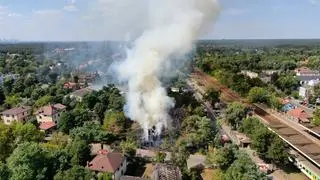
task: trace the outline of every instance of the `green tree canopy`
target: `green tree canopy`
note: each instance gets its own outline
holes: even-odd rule
[[[207,156],[207,160],[212,166],[216,166],[222,169],[222,170],[226,170],[234,161],[236,157],[235,156],[235,152],[236,150],[234,146],[229,145],[218,149],[212,149],[208,152]]]
[[[67,146],[67,150],[69,155],[72,157],[71,162],[71,164],[75,166],[76,165],[82,165],[82,166],[86,165],[86,163],[90,158],[90,152],[91,154],[90,146],[87,141],[77,138],[73,140],[72,143]]]
[[[87,169],[81,166],[75,165],[77,166],[73,166],[72,168],[65,171],[60,171],[54,176],[54,180],[90,180],[94,178],[94,175]]]
[[[121,141],[120,146],[120,150],[121,148],[122,153],[128,157],[133,157],[135,155],[136,151],[136,150],[138,147],[137,142],[135,140],[131,139],[126,139],[126,141]]]
[[[245,153],[241,152],[237,155],[237,158],[231,165],[227,170],[224,175],[223,179],[228,180],[234,179],[239,180],[249,180],[247,179],[254,180],[267,180],[267,178],[265,174],[259,171],[259,170],[257,167]]]
[[[106,114],[103,126],[106,130],[115,134],[120,134],[118,133],[124,132],[126,124],[126,118],[123,112],[121,112],[110,110],[112,111],[108,111]]]
[[[51,96],[46,95],[42,97],[36,101],[34,106],[37,107],[41,107],[47,105],[52,102],[54,98]]]
[[[269,103],[269,94],[267,90],[263,88],[259,87],[254,87],[249,91],[248,98],[249,102],[254,103]]]
[[[226,110],[225,111],[225,118],[228,124],[229,124],[234,128],[232,129],[237,129],[240,125],[242,121],[246,116],[247,111],[245,106],[240,103],[236,102],[229,104]]]
[[[320,125],[320,108],[317,108],[313,113],[313,115],[312,124],[318,126]]]
[[[213,105],[217,102],[219,102],[220,92],[212,88],[208,90],[205,95],[204,98],[206,101],[210,102],[211,105]]]
[[[9,180],[10,174],[10,172],[7,166],[5,165],[7,164],[5,164],[0,161],[0,180]]]
[[[17,148],[16,148],[8,159],[7,161],[8,165],[9,168],[12,173],[11,179],[16,180],[25,180],[44,179],[47,177],[46,174],[48,170],[46,154],[43,150],[39,144],[32,142],[26,142],[22,144],[19,144]]]
[[[271,160],[274,163],[278,165],[283,165],[281,166],[288,164],[288,156],[289,158],[288,150],[285,145],[283,141],[283,140],[278,137],[276,137],[273,141],[269,148],[268,149],[267,154],[267,158]]]
[[[13,133],[15,138],[15,142],[18,144],[24,142],[39,142],[43,140],[44,138],[44,133],[38,130],[33,124],[29,123],[24,124],[18,123],[14,125],[14,129]]]
[[[0,123],[0,158],[0,162],[5,160],[10,155],[14,148],[14,143],[13,128],[2,123]]]

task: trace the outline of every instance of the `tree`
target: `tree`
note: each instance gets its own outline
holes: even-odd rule
[[[5,160],[10,155],[14,148],[14,141],[13,130],[11,126],[8,126],[4,124],[0,123],[0,158],[0,162]]]
[[[247,119],[246,117],[241,125],[240,130],[240,131],[245,133],[246,134],[251,137],[255,134],[257,129],[258,129],[262,126],[263,126],[260,122],[256,117],[247,117]]]
[[[37,88],[36,88],[32,91],[31,96],[31,97],[33,100],[37,100],[41,97],[45,95],[45,90],[43,88],[39,87]]]
[[[287,148],[286,148],[284,143],[279,137],[275,137],[272,143],[268,149],[267,154],[267,158],[268,158],[273,162],[278,165],[286,165],[288,162],[288,158],[289,156]]]
[[[128,157],[133,157],[135,155],[136,151],[136,150],[138,147],[137,142],[135,140],[131,139],[126,139],[126,141],[121,141],[120,146],[120,150],[121,148],[122,153]]]
[[[265,158],[267,157],[267,153],[270,146],[272,144],[275,137],[275,135],[266,128],[262,126],[263,127],[257,128],[256,128],[255,132],[252,136],[252,147],[257,150],[258,153],[260,157]]]
[[[7,166],[5,165],[7,164],[5,164],[0,161],[0,180],[9,180],[10,172]]]
[[[12,91],[14,93],[19,93],[23,92],[25,88],[24,81],[25,81],[24,77],[19,77],[21,78],[18,78],[14,84]]]
[[[121,112],[110,110],[112,111],[108,111],[106,114],[104,122],[103,127],[110,132],[117,134],[118,134],[124,131],[125,129],[126,122],[126,118],[123,112]]]
[[[52,102],[53,101],[53,97],[51,96],[46,95],[42,97],[35,102],[35,107],[39,107],[44,106]]]
[[[95,113],[99,118],[101,120],[105,119],[104,118],[104,114],[107,108],[106,107],[106,106],[101,103],[97,103],[97,105],[96,103],[93,109]]]
[[[276,84],[278,88],[279,88],[286,93],[289,94],[298,87],[299,83],[299,80],[298,82],[297,78],[290,74],[284,74],[286,75],[281,75],[277,81]]]
[[[269,103],[272,108],[275,109],[279,110],[282,106],[282,105],[279,99],[273,94],[272,94],[270,98],[270,103]]]
[[[78,138],[77,138],[73,140],[72,143],[67,146],[67,150],[69,155],[72,157],[71,160],[71,164],[75,166],[76,165],[81,165],[83,166],[87,164],[85,163],[89,160],[91,151],[90,148],[89,143],[84,140],[82,140]]]
[[[205,147],[209,144],[213,142],[216,134],[216,130],[211,121],[211,120],[205,117],[201,117],[196,115],[186,117],[182,124],[182,132],[187,138],[187,139],[193,146],[198,147]]]
[[[99,173],[98,176],[98,180],[113,180],[112,175],[113,174],[106,172],[108,173]]]
[[[15,139],[16,144],[18,144],[24,142],[39,142],[44,139],[44,133],[38,130],[33,124],[29,123],[24,124],[18,123],[14,125],[14,129],[13,132]]]
[[[215,103],[218,102],[219,102],[220,92],[215,90],[216,89],[210,88],[212,89],[209,89],[204,97],[205,100],[209,102],[210,102],[210,103],[213,107]]]
[[[204,107],[202,106],[198,106],[194,109],[193,110],[192,114],[194,115],[198,115],[198,116],[202,117],[206,116],[206,114],[204,110]]]
[[[241,123],[242,121],[246,116],[247,111],[246,110],[245,105],[244,107],[241,103],[235,102],[230,104],[229,104],[226,110],[225,111],[225,118],[227,122],[227,123],[231,125],[233,129],[237,129]]]
[[[259,170],[256,166],[246,154],[242,152],[239,152],[238,156],[237,154],[237,159],[231,165],[227,170],[224,175],[223,179],[227,180],[231,179],[244,180],[250,179],[251,180],[267,180],[267,178],[265,174],[259,171]]]
[[[48,143],[52,145],[54,145],[61,149],[65,148],[67,146],[69,138],[69,136],[64,134],[65,133],[59,132],[54,132],[51,137],[51,139]]]
[[[74,127],[74,120],[75,118],[72,113],[68,112],[63,112],[61,115],[59,125],[59,130],[66,134],[68,134],[70,130]]]
[[[14,79],[12,78],[6,78],[3,83],[3,86],[5,94],[8,95],[12,92],[13,87],[14,83]]]
[[[254,87],[249,91],[248,98],[249,102],[254,103],[268,103],[269,101],[269,94],[267,90],[263,88],[259,87]]]
[[[21,101],[21,97],[20,97],[17,95],[13,95],[11,96],[7,96],[5,100],[6,101],[4,102],[12,107],[17,106]]]
[[[47,177],[46,174],[48,169],[47,166],[48,160],[47,162],[46,154],[40,146],[39,144],[32,142],[24,142],[26,143],[19,144],[17,148],[16,148],[8,159],[7,161],[9,170],[13,173],[12,174],[11,179],[16,180],[27,180],[40,179],[44,179]]]
[[[2,86],[0,86],[0,105],[2,105],[5,101],[6,97],[3,90]]]
[[[318,108],[313,112],[313,116],[312,123],[313,125],[318,126],[320,125],[320,108]]]
[[[101,142],[112,143],[114,139],[114,136],[111,134],[103,130],[103,128],[98,124],[88,121],[90,122],[85,122],[83,126],[75,128],[70,131],[70,134],[71,138],[76,139],[74,138],[79,138],[86,141],[90,143],[93,142]]]
[[[93,92],[93,93],[88,94],[84,97],[82,103],[83,101],[83,103],[86,108],[93,109],[97,102],[99,102],[99,100],[97,96],[96,97],[96,93]]]
[[[186,172],[187,166],[187,159],[188,159],[190,154],[187,149],[187,142],[182,139],[178,139],[175,146],[174,145],[173,150],[171,156],[171,160],[173,164],[174,165],[179,167],[182,172],[182,173]]]
[[[93,174],[87,169],[81,166],[75,165],[77,166],[73,166],[72,168],[65,171],[60,171],[54,176],[54,180],[90,180],[94,178]]]
[[[208,152],[207,157],[207,161],[214,166],[216,166],[223,170],[226,170],[235,160],[235,150],[236,150],[234,146],[229,145],[218,149],[212,149]]]
[[[155,162],[160,163],[164,163],[166,157],[166,153],[160,152],[158,152],[156,153]]]

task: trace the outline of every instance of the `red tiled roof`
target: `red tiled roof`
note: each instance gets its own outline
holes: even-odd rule
[[[22,107],[18,107],[7,110],[2,112],[1,114],[6,115],[15,115],[20,114],[27,111],[31,110],[31,107],[27,106],[20,106]]]
[[[37,110],[35,114],[39,114],[49,116],[51,116],[62,110],[66,108],[67,107],[61,104],[57,104],[53,105],[49,104],[49,105],[41,107],[41,108]]]
[[[297,108],[293,109],[287,112],[288,114],[292,116],[301,120],[306,120],[311,118],[305,111],[300,108]]]
[[[87,168],[93,171],[115,173],[119,167],[120,167],[124,160],[124,156],[120,153],[110,152],[111,153],[103,154],[98,154],[87,166]]]
[[[40,124],[39,128],[42,130],[47,130],[52,128],[56,126],[57,125],[53,122],[44,122]]]
[[[77,83],[70,82],[66,82],[65,84],[64,82],[64,88],[68,88],[72,89],[72,88],[76,87]]]

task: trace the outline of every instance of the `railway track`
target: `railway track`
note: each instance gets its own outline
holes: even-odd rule
[[[221,91],[221,97],[222,101],[230,103],[235,101],[244,103],[246,106],[250,106],[254,108],[256,114],[268,128],[277,134],[281,138],[290,145],[290,146],[301,154],[311,162],[318,168],[320,168],[320,147],[319,143],[317,143],[303,131],[299,131],[294,128],[283,122],[283,119],[279,119],[262,108],[254,104],[249,104],[246,100],[242,98],[236,93],[220,83],[218,80],[213,77],[206,74],[200,70],[196,69],[194,73],[192,74],[191,78],[197,82],[205,89],[213,88],[217,90]]]

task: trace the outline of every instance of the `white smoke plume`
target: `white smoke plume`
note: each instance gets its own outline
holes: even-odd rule
[[[170,118],[167,111],[174,106],[173,100],[168,97],[165,89],[160,82],[160,78],[165,76],[164,72],[170,62],[170,57],[182,57],[191,50],[194,42],[203,32],[206,26],[210,25],[217,15],[219,10],[216,0],[149,0],[147,17],[148,15],[147,27],[135,41],[132,48],[128,51],[126,60],[117,65],[117,70],[119,74],[119,80],[126,82],[128,91],[126,92],[127,114],[131,119],[138,122],[144,130],[146,140],[148,137],[148,130],[155,126],[160,135],[162,127],[166,127],[170,128]]]

